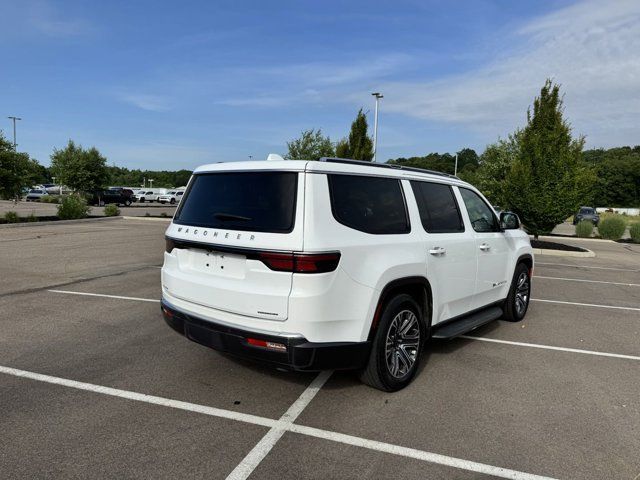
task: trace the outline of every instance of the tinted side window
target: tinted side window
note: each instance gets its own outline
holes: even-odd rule
[[[460,188],[460,192],[466,207],[472,226],[476,232],[491,232],[500,231],[497,219],[492,208],[488,206],[485,202],[479,195],[472,191],[464,188]]]
[[[410,228],[400,181],[396,179],[361,176],[331,174],[328,177],[333,217],[340,223],[351,228],[371,234],[398,234],[410,232]]]
[[[451,186],[442,184],[417,181],[410,181],[418,206],[423,227],[428,233],[440,233],[463,232],[464,227],[458,206],[453,193]]]

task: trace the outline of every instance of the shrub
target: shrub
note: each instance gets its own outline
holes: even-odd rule
[[[576,224],[575,229],[576,235],[577,237],[586,238],[591,236],[593,231],[593,222],[589,221],[582,220]]]
[[[37,222],[38,220],[38,218],[32,211],[29,216],[26,217],[26,221],[29,222]]]
[[[639,223],[635,223],[630,226],[630,234],[631,238],[634,243],[640,243],[640,221]]]
[[[169,215],[165,212],[161,212],[160,216],[164,218],[167,218],[168,216]]]
[[[116,204],[107,204],[104,208],[104,215],[108,217],[113,216],[117,216],[121,214],[120,210]]]
[[[4,217],[7,223],[17,223],[21,220],[20,219],[17,213],[12,211],[9,211],[5,213]]]
[[[84,218],[89,214],[90,209],[84,199],[75,195],[70,195],[62,199],[61,203],[58,206],[58,217],[63,220]]]
[[[49,195],[41,197],[40,201],[44,203],[56,203],[54,204],[60,203],[60,196],[58,195]]]
[[[619,240],[625,232],[626,227],[626,223],[625,219],[619,216],[608,216],[607,218],[601,219],[599,223],[598,228],[599,233],[603,238],[613,240]]]

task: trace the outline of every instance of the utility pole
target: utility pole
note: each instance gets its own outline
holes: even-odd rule
[[[153,186],[154,179],[150,179],[148,180],[150,184],[150,187],[152,190]]]
[[[454,175],[457,176],[458,159],[458,154],[455,155],[455,160]]]
[[[373,160],[375,163],[377,160],[377,136],[378,120],[378,116],[379,100],[384,96],[378,92],[371,93],[376,98],[375,102],[374,127],[373,150],[374,155]]]
[[[6,118],[13,120],[13,141],[14,151],[17,151],[16,134],[16,121],[22,120],[22,118],[14,116],[10,116]]]

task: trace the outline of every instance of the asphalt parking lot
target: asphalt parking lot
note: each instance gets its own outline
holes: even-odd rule
[[[4,216],[7,211],[16,212],[20,217],[25,217],[32,214],[36,216],[53,216],[57,215],[57,204],[53,204],[41,202],[31,202],[21,201],[16,204],[12,201],[0,200],[0,216]],[[176,207],[165,204],[147,202],[143,203],[134,203],[128,207],[123,206],[119,207],[122,216],[160,216],[164,214],[169,217],[173,217]],[[89,214],[99,216],[104,215],[104,207],[92,206]]]
[[[406,390],[391,394],[365,387],[349,372],[310,374],[281,372],[228,357],[186,340],[165,326],[159,311],[160,273],[166,223],[141,219],[0,229],[0,474],[1,478],[243,478],[359,478],[470,479],[489,478],[640,479],[640,246],[607,242],[571,240],[596,252],[596,258],[537,256],[530,311],[522,323],[495,322],[460,339],[430,343],[418,377]]]

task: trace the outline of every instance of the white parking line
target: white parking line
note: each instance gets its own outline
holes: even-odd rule
[[[331,431],[297,425],[287,420],[278,420],[180,401],[97,385],[16,369],[10,367],[0,366],[0,372],[9,375],[116,397],[179,409],[242,422],[274,428],[281,428],[286,431],[383,452],[488,475],[515,480],[553,480],[552,478],[504,468],[424,451],[400,446],[388,443],[375,441]],[[290,409],[297,416],[296,412],[300,407],[304,408],[306,398],[312,399],[315,392],[305,392],[298,401]],[[320,375],[316,380],[321,381]]]
[[[598,308],[615,309],[635,311],[640,311],[640,308],[634,307],[614,306],[610,305],[594,304],[583,303],[562,301],[556,300],[552,300],[532,298],[531,301],[560,304],[570,305],[591,307]]]
[[[589,283],[606,284],[623,286],[640,287],[640,284],[629,283],[617,282],[613,282],[593,280],[580,279],[559,277],[553,277],[534,275],[534,278],[538,278],[552,280],[568,281]]]
[[[280,419],[280,424],[271,428],[267,434],[259,442],[245,457],[237,467],[227,476],[227,480],[243,480],[248,478],[263,459],[272,449],[278,441],[284,434],[289,426],[293,423],[315,396],[331,375],[332,371],[325,371],[320,373],[300,396],[283,415]]]
[[[59,290],[50,289],[49,292],[67,294],[86,296],[102,297],[109,298],[128,300],[133,300],[138,301],[159,303],[161,301],[158,299],[150,299],[137,297],[133,297],[114,295],[100,294],[96,293],[80,292],[73,291]]]
[[[640,269],[628,269],[608,267],[590,266],[579,265],[563,264],[552,263],[536,262],[535,265],[557,266],[577,268],[591,269],[608,270],[616,271],[635,272],[640,272]]]
[[[471,340],[496,343],[534,348],[560,351],[608,357],[640,361],[640,356],[627,355],[595,351],[561,347],[547,345],[518,342],[496,339],[491,338],[462,335],[458,338],[463,338]]]

